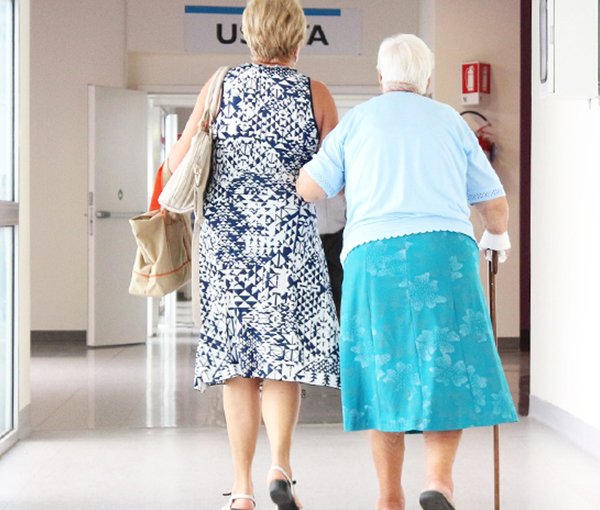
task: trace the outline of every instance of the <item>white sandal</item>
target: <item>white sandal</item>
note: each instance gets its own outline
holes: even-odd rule
[[[256,506],[256,502],[254,496],[247,494],[231,494],[230,497],[229,501],[226,506],[224,506],[222,510],[237,510],[232,506],[234,501],[238,499],[246,499],[251,500],[253,504],[253,508],[257,507]],[[228,495],[230,494],[225,494]]]

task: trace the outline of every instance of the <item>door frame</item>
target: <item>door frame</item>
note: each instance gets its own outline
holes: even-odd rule
[[[0,228],[13,228],[12,237],[13,241],[12,250],[12,287],[11,342],[11,380],[10,397],[12,401],[11,409],[12,413],[10,427],[5,434],[0,435],[0,456],[14,445],[19,439],[19,350],[20,345],[19,340],[20,336],[19,325],[19,220],[19,207],[18,202],[12,202],[0,201]],[[15,179],[18,174],[16,164],[13,164]]]
[[[531,298],[531,154],[532,120],[532,12],[533,0],[521,0],[520,25],[521,38],[520,43],[520,145],[520,239],[520,284],[520,353],[530,353]],[[520,371],[518,411],[521,416],[528,416],[530,400],[530,357],[522,357]]]
[[[12,279],[11,354],[11,386],[10,390],[12,403],[11,427],[4,435],[0,436],[0,456],[13,446],[18,441],[20,432],[19,371],[20,359],[19,300],[20,292],[19,269],[19,217],[20,213],[19,202],[19,162],[18,158],[19,102],[19,48],[18,44],[19,36],[19,22],[18,1],[12,0],[12,110],[13,114],[12,131],[12,174],[13,196],[11,201],[0,201],[0,227],[11,227],[13,231],[12,260]]]

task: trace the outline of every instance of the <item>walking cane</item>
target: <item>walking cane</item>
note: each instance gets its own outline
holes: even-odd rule
[[[488,263],[489,306],[494,338],[497,348],[498,346],[498,339],[496,319],[496,285],[495,278],[498,271],[498,251],[491,250],[491,259]],[[500,510],[500,487],[499,472],[500,468],[499,459],[499,425],[494,425],[493,430],[494,467],[494,510]]]

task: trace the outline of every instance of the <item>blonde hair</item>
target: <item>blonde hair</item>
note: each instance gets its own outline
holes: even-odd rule
[[[254,59],[270,62],[290,59],[294,53],[304,42],[306,35],[306,28],[307,24],[304,12],[298,0],[249,0],[243,14],[242,30]]]
[[[426,92],[428,81],[434,69],[434,55],[424,42],[416,36],[411,34],[400,34],[384,40],[379,48],[377,69],[381,75],[382,87],[384,92],[396,90],[406,90],[422,94]]]

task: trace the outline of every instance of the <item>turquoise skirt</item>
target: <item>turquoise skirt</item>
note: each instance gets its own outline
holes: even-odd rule
[[[495,345],[489,313],[479,276],[479,252],[475,241],[466,235],[450,232],[429,232],[370,242],[354,248],[345,261],[342,297],[340,351],[344,429],[349,431],[371,429],[388,432],[444,431],[517,421],[517,415]]]

